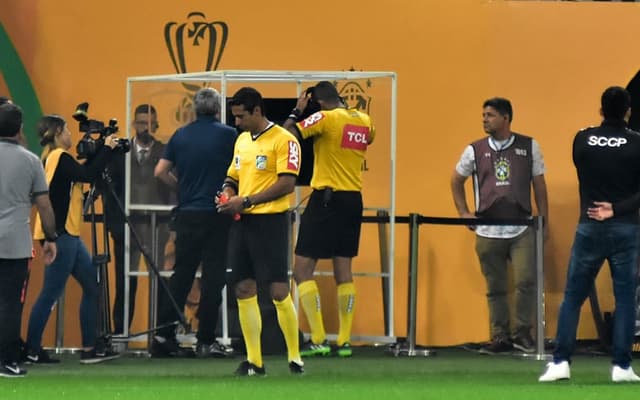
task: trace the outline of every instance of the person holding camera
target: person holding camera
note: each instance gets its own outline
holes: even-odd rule
[[[195,355],[199,357],[225,357],[231,355],[232,349],[216,341],[215,330],[222,301],[222,290],[225,285],[227,239],[231,218],[216,212],[214,202],[217,190],[222,186],[228,166],[233,156],[233,148],[237,135],[235,129],[220,123],[221,97],[215,89],[206,87],[196,92],[193,101],[196,120],[178,129],[168,142],[164,154],[155,167],[154,175],[178,191],[178,204],[174,225],[176,233],[174,272],[169,281],[169,290],[176,304],[171,304],[169,296],[162,296],[158,312],[158,326],[166,325],[177,319],[177,312],[182,314],[200,262],[202,263],[201,296],[197,315],[199,322]],[[154,338],[150,351],[152,357],[177,357],[192,356],[193,352],[180,346],[176,339],[175,327],[171,325],[160,329]]]
[[[83,199],[82,182],[94,182],[102,170],[118,143],[114,135],[104,137],[104,145],[99,147],[96,154],[83,164],[79,164],[68,151],[71,147],[71,134],[64,119],[57,115],[46,115],[41,118],[38,125],[38,134],[41,138],[40,143],[44,148],[41,156],[49,189],[49,196],[54,209],[57,238],[58,255],[54,261],[45,265],[43,286],[30,314],[25,350],[25,359],[27,363],[40,364],[56,363],[60,360],[53,359],[43,350],[41,344],[42,336],[53,306],[64,291],[66,283],[70,275],[76,279],[82,288],[82,297],[79,313],[80,326],[82,335],[82,349],[79,362],[86,364],[97,363],[115,358],[119,355],[108,350],[96,351],[98,304],[98,284],[97,269],[80,237],[80,226],[82,221]],[[38,213],[34,233],[34,239],[43,241],[45,237]]]
[[[295,253],[294,277],[298,286],[302,307],[307,317],[311,331],[311,340],[304,344],[301,351],[303,356],[328,355],[331,350],[327,341],[321,313],[319,290],[313,276],[318,259],[332,259],[334,274],[338,295],[339,329],[336,352],[338,356],[347,357],[352,355],[350,341],[356,293],[352,275],[352,260],[358,252],[363,208],[361,191],[362,185],[362,166],[368,146],[374,141],[375,130],[369,115],[355,109],[348,109],[340,97],[336,87],[330,82],[322,81],[300,96],[296,106],[283,126],[303,139],[314,137],[314,167],[311,183],[313,191],[301,219]],[[311,100],[319,104],[321,110],[296,123]]]
[[[20,336],[22,315],[31,260],[34,255],[29,223],[32,206],[35,205],[42,218],[42,229],[45,234],[42,249],[45,264],[52,263],[56,257],[57,247],[55,243],[57,239],[54,214],[48,194],[48,189],[42,165],[36,156],[21,145],[25,138],[22,132],[23,118],[22,110],[18,106],[6,101],[0,105],[0,211],[0,278],[0,355],[0,376],[9,378],[24,377],[27,371],[19,365],[21,344]]]
[[[278,322],[286,343],[290,372],[294,374],[304,374],[303,362],[300,357],[298,319],[290,293],[288,271],[289,194],[293,193],[301,162],[299,142],[294,136],[265,117],[264,104],[261,94],[252,87],[243,87],[235,93],[230,103],[236,126],[243,130],[235,145],[233,161],[228,167],[222,193],[217,200],[219,212],[242,216],[232,224],[229,236],[229,266],[232,271],[230,279],[237,297],[240,326],[246,346],[247,357],[234,372],[239,376],[265,375],[261,347],[262,318],[257,295],[257,285],[269,284],[270,294],[276,310]]]
[[[130,200],[132,204],[170,205],[173,201],[174,191],[162,181],[154,177],[154,168],[165,152],[165,144],[154,136],[159,126],[155,107],[150,104],[142,104],[135,107],[132,125],[135,134],[131,141],[131,170]],[[115,296],[113,308],[114,334],[123,334],[124,330],[125,277],[124,260],[125,219],[118,203],[124,204],[125,192],[125,152],[116,152],[108,164],[111,174],[116,200],[110,190],[103,198],[106,203],[107,227],[114,242],[115,266]],[[135,211],[130,217],[131,226],[137,233],[145,250],[150,254],[153,247],[150,216],[140,214],[143,212]],[[157,223],[158,250],[156,265],[161,271],[164,264],[164,247],[170,236],[167,223]],[[134,276],[129,276],[129,297],[128,320],[130,327],[133,320],[138,279]],[[142,251],[132,239],[130,249],[130,271],[137,271]]]
[[[483,127],[488,137],[477,140],[466,147],[451,176],[451,189],[454,203],[460,217],[465,218],[485,217],[490,218],[528,218],[532,216],[531,195],[532,188],[539,214],[544,218],[545,237],[548,230],[548,208],[544,160],[538,143],[535,139],[511,131],[513,112],[510,100],[496,97],[484,101],[482,111]],[[479,351],[490,354],[510,351],[515,348],[526,353],[535,352],[535,343],[531,334],[535,311],[536,294],[535,267],[535,237],[533,229],[527,226],[480,226],[472,227],[476,234],[476,251],[486,283],[489,312],[491,341]],[[515,320],[512,328],[508,298],[508,264],[512,265],[515,290]],[[468,209],[464,185],[469,176],[473,176],[474,188],[476,195],[476,214],[472,214]]]

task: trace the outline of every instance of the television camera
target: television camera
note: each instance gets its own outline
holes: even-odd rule
[[[79,122],[79,132],[85,133],[78,143],[76,149],[78,159],[90,159],[97,154],[100,149],[104,146],[104,138],[119,131],[118,123],[117,119],[110,119],[106,127],[104,122],[97,120],[89,119],[88,114],[89,103],[85,102],[78,105],[73,115],[74,119]],[[125,138],[118,138],[115,150],[125,153],[130,150],[130,141]]]

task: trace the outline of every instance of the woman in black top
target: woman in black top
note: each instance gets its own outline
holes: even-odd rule
[[[54,210],[56,223],[58,255],[54,262],[45,266],[43,287],[32,309],[29,321],[25,355],[27,363],[55,363],[59,361],[50,358],[41,346],[42,335],[53,306],[63,292],[68,279],[71,274],[82,287],[82,298],[79,312],[82,341],[81,363],[95,363],[117,357],[117,354],[109,352],[97,353],[95,349],[98,305],[98,294],[97,271],[86,247],[80,239],[83,200],[82,183],[94,181],[104,167],[117,143],[117,139],[111,135],[104,138],[104,144],[90,160],[83,164],[78,163],[69,151],[71,147],[71,134],[63,118],[56,115],[46,115],[39,121],[38,132],[43,147],[42,157],[52,205]],[[35,240],[42,240],[44,237],[37,214],[34,235]]]

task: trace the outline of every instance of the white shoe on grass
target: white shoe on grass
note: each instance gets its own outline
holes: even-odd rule
[[[570,367],[568,361],[564,361],[557,363],[551,362],[547,364],[547,368],[545,372],[539,378],[539,382],[552,382],[560,380],[566,380],[570,379]]]
[[[613,365],[612,371],[611,378],[613,382],[640,382],[640,377],[635,374],[631,366],[624,369],[617,365]]]

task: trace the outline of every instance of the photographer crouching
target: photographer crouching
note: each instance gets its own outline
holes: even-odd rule
[[[80,144],[86,145],[88,136],[92,133],[100,133],[101,137],[97,142],[95,153],[83,164],[78,163],[69,151],[71,147],[71,134],[64,119],[56,114],[42,117],[38,125],[38,133],[43,150],[41,156],[49,189],[49,194],[55,215],[58,253],[56,259],[50,264],[45,266],[43,287],[31,311],[25,350],[25,362],[36,364],[52,364],[60,361],[50,357],[41,347],[42,335],[54,304],[62,294],[69,276],[73,276],[82,287],[82,298],[79,312],[82,342],[82,351],[80,355],[80,362],[86,364],[96,363],[116,358],[118,354],[108,350],[96,351],[98,307],[98,290],[97,269],[94,265],[87,249],[80,238],[80,225],[82,220],[83,202],[82,182],[95,182],[111,157],[113,150],[119,145],[119,141],[112,133],[118,129],[106,130],[102,129],[88,130]],[[44,240],[39,214],[37,215],[34,236],[36,240]]]

